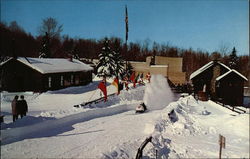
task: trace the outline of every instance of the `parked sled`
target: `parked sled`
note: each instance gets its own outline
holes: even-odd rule
[[[147,109],[146,105],[143,103],[140,104],[140,105],[136,107],[136,113],[144,113]]]

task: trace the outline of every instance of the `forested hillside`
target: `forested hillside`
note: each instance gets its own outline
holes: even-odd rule
[[[224,64],[229,65],[230,58],[230,54],[232,54],[233,48],[222,48],[217,51],[211,53],[200,50],[194,50],[191,48],[188,49],[178,48],[178,46],[172,46],[169,44],[160,44],[156,42],[152,42],[148,39],[141,42],[131,42],[127,44],[127,49],[124,41],[120,38],[114,37],[109,37],[110,42],[110,46],[115,52],[120,52],[124,59],[134,61],[145,61],[146,56],[155,55],[173,57],[183,57],[183,71],[187,73],[187,78],[195,70],[202,66],[211,60],[216,59],[221,60]],[[0,31],[1,37],[0,42],[1,48],[0,46],[1,61],[11,56],[39,57],[39,53],[42,49],[44,36],[42,35],[35,37],[30,34],[25,32],[24,29],[15,22],[12,22],[8,25],[0,22]],[[50,37],[49,42],[49,48],[51,53],[51,57],[67,57],[70,55],[77,55],[81,58],[98,58],[98,56],[101,51],[105,37],[101,39],[92,39],[76,38],[72,38],[67,35],[62,36],[58,36]],[[237,64],[237,70],[247,77],[248,69],[249,56],[244,55],[244,57],[237,52],[237,48],[236,48]]]

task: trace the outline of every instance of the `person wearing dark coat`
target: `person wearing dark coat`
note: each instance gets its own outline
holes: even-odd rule
[[[17,106],[18,96],[16,95],[13,100],[11,104],[12,109],[13,121],[14,123],[18,118],[18,113]]]
[[[18,101],[18,107],[20,107],[20,112],[21,118],[24,116],[26,116],[26,114],[28,111],[28,106],[26,100],[25,100],[23,95],[21,95],[21,100]]]
[[[145,112],[147,109],[147,108],[145,104],[145,103],[140,104],[143,106]]]

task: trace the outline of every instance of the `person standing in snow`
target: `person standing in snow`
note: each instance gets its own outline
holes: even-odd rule
[[[149,71],[146,75],[146,78],[150,84],[150,82],[151,76]]]
[[[28,111],[28,106],[26,100],[25,100],[23,95],[21,95],[21,99],[22,100],[18,101],[18,107],[20,107],[20,114],[21,118],[24,116],[26,116],[26,114]]]
[[[128,86],[128,79],[127,75],[124,79],[124,84],[127,91],[128,91],[129,87]]]
[[[18,119],[18,115],[17,104],[18,100],[17,102],[18,98],[18,96],[16,95],[13,100],[11,104],[12,108],[13,122],[14,122]]]

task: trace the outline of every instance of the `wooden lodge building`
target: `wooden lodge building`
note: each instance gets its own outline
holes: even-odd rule
[[[4,62],[0,64],[0,87],[2,91],[16,92],[25,91],[43,92],[49,90],[54,90],[64,88],[71,86],[75,86],[84,85],[92,82],[92,74],[93,68],[86,64],[78,60],[74,59],[52,58],[32,58],[18,57],[16,58],[11,58]]]
[[[215,60],[208,63],[199,69],[194,72],[190,75],[190,80],[192,81],[194,89],[194,94],[202,93],[202,92],[213,100],[216,100],[228,105],[235,106],[243,106],[244,82],[249,80],[237,71],[233,69],[231,69],[227,66],[220,62]]]
[[[146,62],[140,62],[130,61],[130,65],[131,64],[133,68],[133,72],[134,70],[137,76],[137,74],[141,74],[145,75],[148,73],[150,73],[152,75],[156,74],[160,74],[167,78],[168,78],[169,81],[176,86],[180,84],[182,84],[181,85],[186,83],[186,72],[183,72],[182,68],[183,62],[183,58],[172,57],[154,56],[149,56],[146,58]]]

